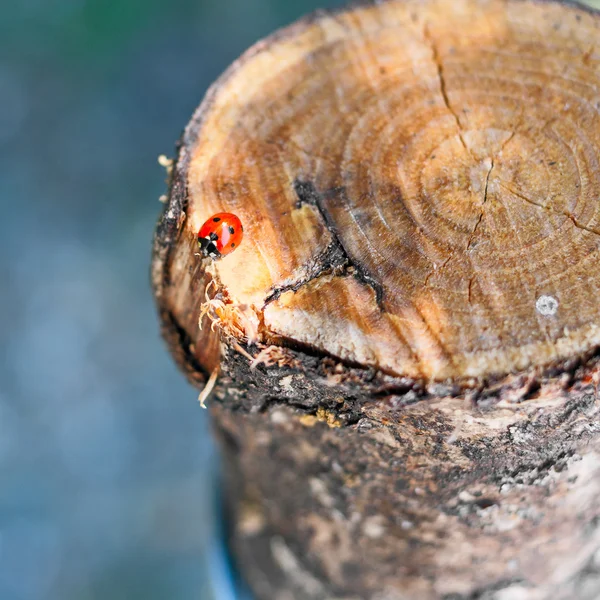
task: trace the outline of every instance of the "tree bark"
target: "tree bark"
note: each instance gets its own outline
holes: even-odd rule
[[[598,397],[600,328],[600,166],[600,66],[598,13],[573,4],[519,0],[389,0],[336,12],[319,12],[267,38],[246,52],[211,88],[186,130],[171,175],[169,198],[155,235],[152,278],[164,334],[178,363],[201,389],[219,374],[208,404],[223,452],[232,519],[231,542],[241,569],[259,600],[493,598],[498,600],[595,599],[600,597],[600,429]],[[246,236],[237,250],[216,263],[197,255],[197,230],[208,217],[224,210],[240,216]]]

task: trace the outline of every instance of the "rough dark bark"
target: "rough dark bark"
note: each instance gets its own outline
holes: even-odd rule
[[[600,306],[589,296],[600,276],[593,258],[598,252],[600,173],[595,156],[600,148],[595,81],[600,89],[600,61],[593,44],[600,22],[596,14],[574,5],[493,0],[402,2],[391,0],[360,13],[338,13],[339,22],[323,11],[278,33],[253,48],[216,83],[187,128],[172,174],[169,199],[156,233],[152,276],[165,336],[179,365],[200,388],[217,368],[220,374],[208,407],[226,460],[225,476],[232,515],[231,539],[237,562],[259,600],[402,600],[406,599],[591,600],[600,597],[600,406],[597,393],[600,365],[595,331],[600,325]],[[396,271],[373,269],[372,256],[357,255],[358,242],[343,219],[351,211],[364,229],[372,226],[371,204],[381,198],[357,193],[350,184],[337,185],[332,155],[316,157],[318,133],[301,138],[314,144],[309,154],[285,126],[263,140],[262,120],[254,132],[245,120],[232,126],[232,148],[254,133],[252,153],[231,156],[231,175],[223,168],[228,156],[200,166],[198,148],[209,139],[218,141],[234,108],[250,120],[265,111],[275,122],[278,111],[222,91],[247,76],[252,87],[252,59],[283,52],[278,44],[306,38],[313,25],[354,43],[390,5],[423,34],[418,44],[432,52],[427,72],[437,74],[434,96],[453,144],[440,169],[425,179],[436,187],[429,204],[452,201],[469,217],[455,247],[433,252],[435,265],[409,288],[392,283]],[[457,15],[465,19],[465,38],[478,35],[501,52],[516,51],[511,35],[536,38],[528,51],[542,57],[545,41],[559,57],[544,72],[548,89],[556,77],[568,82],[572,106],[556,116],[555,130],[528,124],[555,98],[537,82],[535,101],[500,98],[495,116],[469,117],[457,109],[482,90],[464,86],[455,63],[461,55],[467,75],[474,78],[484,51],[455,49]],[[484,298],[503,284],[476,268],[490,231],[501,231],[502,219],[495,212],[504,202],[522,220],[508,233],[523,243],[523,262],[534,258],[535,235],[567,230],[563,269],[581,268],[579,289],[570,281],[562,289],[554,266],[536,262],[541,281],[553,280],[561,306],[558,316],[543,320],[527,278],[523,295],[532,294],[529,309],[506,286],[499,295],[503,301],[483,320]],[[197,226],[216,199],[251,223],[241,251],[216,266],[195,258]],[[567,165],[548,175],[554,190],[551,200],[537,200],[545,180],[526,151],[536,134],[539,147],[551,155],[558,137],[582,163],[576,177]],[[428,306],[439,307],[450,323],[436,330],[438,355],[424,347],[404,304],[421,300],[426,289]],[[314,310],[323,329],[283,330],[267,308],[276,304],[281,315],[292,309]],[[285,155],[280,164],[287,181],[253,188],[254,159],[263,160],[265,172],[278,173],[270,150],[276,146]],[[481,361],[451,326],[453,302],[474,308],[457,316],[481,338]],[[326,319],[336,301],[344,307],[343,319],[366,336],[337,340]],[[197,328],[208,283],[217,283],[216,327]],[[381,187],[383,197],[406,210],[415,205],[407,193]],[[367,334],[379,331],[408,352],[401,359]],[[559,186],[567,197],[581,183],[584,210],[560,201]],[[457,159],[469,164],[471,179],[445,177]],[[252,229],[255,214],[269,214],[275,233]],[[589,77],[584,84],[566,75],[571,60]],[[320,41],[308,64],[319,70],[325,63]],[[402,316],[401,326],[381,325],[380,317]],[[588,335],[570,336],[585,315]],[[459,185],[469,191],[467,208],[462,208]],[[500,122],[515,125],[506,135],[497,135]],[[571,138],[563,123],[575,123],[579,133]],[[419,261],[407,251],[402,270]],[[388,241],[372,240],[375,250],[388,250]],[[505,117],[506,105],[520,113],[519,119]],[[497,342],[497,364],[486,352]],[[265,255],[272,260],[270,273],[260,262]],[[500,146],[484,141],[495,135]]]
[[[323,599],[328,598],[598,598],[600,587],[598,552],[600,545],[600,444],[596,390],[588,369],[597,374],[597,359],[561,378],[514,378],[510,384],[451,397],[440,385],[425,391],[406,382],[371,374],[289,351],[286,366],[259,367],[253,372],[241,355],[229,355],[223,364],[223,374],[213,411],[218,434],[227,459],[229,486],[236,522],[232,538],[239,564],[259,598]]]

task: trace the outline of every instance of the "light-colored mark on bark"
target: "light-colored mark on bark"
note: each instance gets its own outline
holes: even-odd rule
[[[312,494],[319,503],[326,507],[330,508],[335,505],[335,501],[329,492],[325,483],[320,479],[314,477],[309,479],[309,483],[310,489]]]
[[[376,539],[380,538],[384,535],[386,531],[385,520],[382,515],[375,515],[365,519],[363,526],[363,531],[366,536],[372,539]]]
[[[293,376],[289,375],[284,377],[279,381],[279,386],[284,390],[290,393],[293,392]]]
[[[271,540],[271,552],[275,561],[294,583],[309,595],[316,596],[323,593],[323,587],[319,581],[310,573],[304,568],[296,556],[295,556],[281,537],[273,537]]]
[[[559,304],[557,299],[552,296],[546,295],[541,295],[536,302],[536,309],[541,315],[546,316],[551,316],[555,315],[558,309]]]

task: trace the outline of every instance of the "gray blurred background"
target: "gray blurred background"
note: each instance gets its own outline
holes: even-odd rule
[[[251,43],[312,9],[342,4],[334,0],[15,0],[1,4],[0,28],[0,600],[188,600],[233,599],[230,577],[225,569],[214,494],[217,459],[209,437],[206,415],[197,405],[197,394],[176,370],[159,337],[148,275],[151,237],[166,176],[155,160],[162,153],[172,156],[174,143],[210,83]]]
[[[209,84],[251,43],[306,12],[335,2],[312,0],[19,0],[1,3],[0,38],[0,600],[231,599],[231,587],[222,563],[212,478],[218,462],[209,437],[206,414],[198,407],[196,393],[176,370],[159,337],[148,274],[152,231],[161,206],[157,198],[164,192],[165,171],[156,164],[158,154],[173,155],[174,144]]]

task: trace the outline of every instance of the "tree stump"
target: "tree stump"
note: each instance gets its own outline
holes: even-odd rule
[[[233,512],[232,545],[241,570],[260,600],[494,598],[498,600],[593,599],[600,597],[600,427],[597,394],[600,334],[600,115],[600,15],[575,4],[521,0],[390,0],[334,12],[319,12],[267,38],[246,52],[212,87],[185,131],[171,175],[169,199],[154,237],[153,284],[166,338],[179,364],[200,388],[219,374],[208,406],[225,456],[228,497]],[[246,235],[239,249],[215,264],[197,255],[196,231],[211,214],[224,210],[239,215]]]

